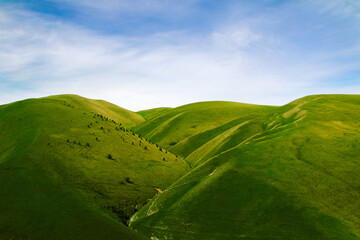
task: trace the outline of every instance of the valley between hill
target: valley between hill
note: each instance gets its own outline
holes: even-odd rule
[[[327,95],[307,96],[280,107],[255,105],[230,102],[205,102],[189,104],[175,108],[156,108],[135,113],[103,101],[86,99],[75,95],[60,95],[37,99],[31,99],[0,106],[0,213],[0,239],[237,239],[282,240],[295,239],[360,240],[360,95]]]

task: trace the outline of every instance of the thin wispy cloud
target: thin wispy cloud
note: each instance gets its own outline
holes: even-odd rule
[[[210,6],[200,1],[188,1],[183,5],[175,1],[154,1],[150,12],[146,13],[141,1],[119,1],[111,0],[98,7],[98,1],[50,1],[58,7],[51,13],[37,6],[9,3],[0,6],[0,104],[25,98],[67,93],[79,94],[86,97],[104,99],[133,110],[164,106],[176,106],[195,101],[214,100],[225,100],[266,104],[282,104],[307,94],[328,93],[357,93],[360,89],[360,80],[356,72],[360,72],[359,41],[360,30],[355,27],[358,20],[358,3],[350,1],[348,5],[337,1],[304,1],[297,3],[270,4],[266,1],[254,4],[249,1],[240,1],[235,4],[231,1],[225,1],[219,6]],[[116,20],[126,10],[128,16],[149,16],[155,13],[161,17],[163,22],[144,18],[130,23],[141,28],[151,25],[145,32],[128,31],[114,22],[114,27],[104,25]],[[109,17],[103,22],[97,16],[98,25],[87,24],[86,18],[93,12],[104,14],[109,13]],[[182,21],[183,17],[192,20],[198,12],[201,19],[200,23]],[[59,9],[72,9],[73,13],[63,12]],[[98,29],[102,23],[107,30]]]

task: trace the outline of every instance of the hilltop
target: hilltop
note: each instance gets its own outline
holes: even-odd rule
[[[142,135],[175,153],[183,157],[186,157],[210,139],[233,127],[243,119],[256,118],[267,114],[276,107],[238,103],[234,102],[217,101],[215,102],[202,102],[189,104],[172,109],[168,108],[162,111],[158,111],[158,109],[145,111],[152,114],[152,118],[134,127],[134,131]],[[143,110],[140,114],[144,114]]]
[[[159,108],[133,112],[104,101],[87,99],[76,95],[60,95],[36,99],[30,99],[0,106],[0,234],[0,239],[149,239],[197,240],[201,239],[316,240],[360,240],[360,120],[360,95],[317,95],[301,98],[282,106],[265,106],[222,101],[193,103],[175,108]]]
[[[166,145],[175,138],[177,142],[171,149],[186,158],[184,159],[196,167],[157,196],[131,218],[131,227],[155,239],[282,239],[344,239],[351,240],[360,239],[360,166],[359,162],[360,150],[360,96],[342,95],[319,95],[301,98],[281,107],[271,107],[243,106],[241,115],[234,108],[229,115],[224,114],[227,103],[216,106],[221,117],[226,116],[226,120],[217,122],[212,125],[211,119],[217,117],[216,112],[196,110],[196,104],[183,107],[188,108],[194,107],[189,118],[175,121],[187,113],[179,113],[179,109],[169,111],[135,127],[146,136]],[[197,132],[191,126],[198,124],[198,118],[207,125]],[[159,127],[164,122],[173,127],[164,133],[165,128]],[[214,103],[200,103],[210,106]],[[240,103],[237,107],[241,109]]]
[[[143,237],[124,226],[132,214],[136,211],[158,192],[156,189],[164,189],[190,169],[182,159],[150,142],[131,131],[130,127],[145,121],[142,116],[104,101],[87,99],[76,95],[60,95],[37,99],[31,99],[0,106],[0,186],[0,227],[1,239],[144,239]]]

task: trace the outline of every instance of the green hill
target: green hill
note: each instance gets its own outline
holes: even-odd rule
[[[172,109],[173,108],[159,107],[161,108],[157,108],[146,110],[136,112],[141,115],[146,120],[148,120],[155,117]]]
[[[153,199],[132,217],[130,226],[153,239],[254,239],[269,240],[314,239],[351,240],[360,239],[360,96],[356,95],[321,95],[302,98],[281,107],[269,107],[251,106],[232,103],[217,103],[207,111],[198,110],[210,103],[201,103],[177,108],[141,124],[134,129],[164,146],[170,146],[173,151],[185,157],[195,168]],[[225,105],[230,107],[227,113]]]
[[[0,106],[0,239],[144,239],[144,237],[126,227],[127,219],[160,190],[165,188],[188,171],[188,166],[183,160],[147,141],[128,129],[144,121],[142,116],[104,101],[86,99],[75,95],[62,95],[36,99],[31,99]]]
[[[280,107],[255,105],[229,102],[205,102],[190,104],[176,108],[161,108],[146,110],[135,113],[101,100],[92,100],[73,95],[61,95],[37,99],[31,99],[0,106],[0,239],[127,239],[180,240],[187,239],[312,240],[360,240],[360,95],[321,95],[304,97]]]
[[[134,127],[134,131],[142,135],[165,148],[181,156],[185,157],[207,141],[218,134],[226,128],[232,126],[230,122],[241,118],[248,119],[265,115],[275,107],[263,106],[239,103],[231,102],[224,102],[218,101],[216,102],[203,102],[190,104],[172,109],[168,109],[164,112],[153,117],[147,121]],[[197,134],[205,133],[201,135]],[[148,111],[153,112],[153,110]]]

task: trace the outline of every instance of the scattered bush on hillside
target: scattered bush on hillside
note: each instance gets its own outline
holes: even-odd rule
[[[146,147],[145,145],[144,150],[148,150],[147,145]]]
[[[101,141],[97,138],[99,137],[96,137],[96,141]]]
[[[165,161],[166,161],[166,158],[164,156],[162,160]]]
[[[111,154],[108,154],[107,158],[111,160],[114,160]]]
[[[127,183],[134,184],[134,182],[129,179],[131,178],[127,177],[125,179]]]
[[[74,108],[75,107],[69,104],[65,101],[61,101],[61,104],[68,107]]]
[[[86,147],[91,147],[89,143],[86,143]]]
[[[70,143],[70,141],[71,140],[67,139],[67,142]]]
[[[170,142],[169,145],[172,146],[177,144],[177,142]]]

